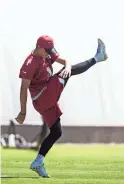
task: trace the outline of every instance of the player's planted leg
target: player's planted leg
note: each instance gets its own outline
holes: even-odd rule
[[[41,176],[45,178],[50,178],[50,177],[47,173],[44,167],[43,160],[43,158],[39,159],[41,158],[38,159],[38,156],[40,157],[40,156],[39,154],[36,159],[33,161],[30,167],[30,169],[31,169],[36,172],[39,176]]]
[[[60,121],[60,117],[56,122],[50,129],[50,133],[45,139],[42,144],[40,148],[39,153],[36,158],[32,163],[30,167],[33,171],[35,171],[38,175],[43,177],[48,178],[50,177],[47,173],[44,167],[44,162],[43,164],[44,158],[55,142],[60,138],[62,133]]]

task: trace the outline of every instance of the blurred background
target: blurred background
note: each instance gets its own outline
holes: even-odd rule
[[[47,34],[54,38],[55,42],[55,47],[61,55],[70,60],[74,64],[83,61],[92,57],[95,55],[97,46],[97,38],[103,39],[106,45],[108,54],[108,61],[94,66],[84,73],[80,75],[71,78],[68,83],[63,93],[59,102],[61,108],[64,113],[62,117],[63,135],[59,142],[86,143],[94,143],[99,142],[108,143],[112,142],[119,143],[124,143],[124,85],[124,56],[123,52],[124,46],[124,27],[123,16],[124,18],[123,4],[123,0],[103,0],[105,1],[97,0],[92,1],[90,0],[63,0],[59,1],[55,0],[23,0],[19,1],[15,0],[0,0],[0,65],[0,112],[1,134],[3,137],[11,134],[18,134],[24,138],[28,142],[32,142],[41,132],[40,128],[43,123],[40,116],[33,108],[29,94],[27,108],[27,117],[24,125],[18,125],[9,121],[18,115],[20,108],[19,96],[20,88],[19,71],[25,59],[35,47],[36,41],[39,36],[43,34]],[[54,73],[58,71],[62,66],[61,65],[54,63]],[[9,131],[11,127],[13,131]]]

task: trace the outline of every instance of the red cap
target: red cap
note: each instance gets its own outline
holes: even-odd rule
[[[42,48],[46,49],[50,49],[54,48],[54,43],[52,38],[46,35],[44,35],[38,38],[36,46],[40,46]]]

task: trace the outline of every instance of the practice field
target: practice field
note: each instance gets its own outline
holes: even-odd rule
[[[38,177],[36,173],[30,170],[29,167],[31,162],[35,157],[37,153],[36,151],[26,150],[6,149],[2,149],[2,184],[124,184],[124,145],[72,145],[70,144],[62,145],[58,145],[54,146],[52,150],[51,150],[46,158],[45,163],[48,172],[51,177],[50,179],[46,179]]]

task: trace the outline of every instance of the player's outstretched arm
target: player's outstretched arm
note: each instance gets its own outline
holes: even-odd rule
[[[22,79],[22,81],[20,91],[20,111],[16,119],[17,122],[21,124],[24,122],[26,115],[26,110],[27,98],[28,90],[31,80],[26,79]]]

